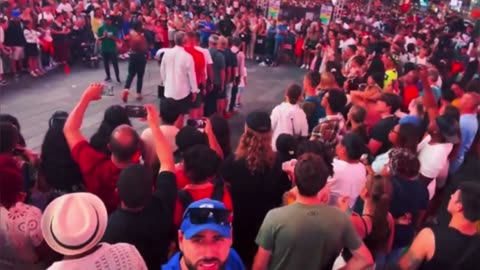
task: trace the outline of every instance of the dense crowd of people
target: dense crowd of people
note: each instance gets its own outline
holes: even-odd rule
[[[458,19],[418,11],[401,17],[396,12],[367,14],[356,8],[357,3],[345,5],[346,15],[323,26],[319,20],[265,18],[255,10],[255,2],[236,2],[214,6],[201,1],[193,5],[165,3],[161,1],[63,1],[11,1],[2,8],[0,49],[9,74],[20,77],[25,54],[31,76],[42,76],[44,68],[61,64],[67,67],[81,46],[90,44],[93,51],[99,51],[105,64],[106,81],[112,81],[109,67],[112,63],[117,81],[122,82],[117,58],[130,58],[123,100],[127,102],[133,78],[137,77],[137,99],[141,99],[142,80],[147,58],[160,60],[159,106],[145,105],[147,128],[140,133],[132,127],[126,107],[117,105],[108,108],[97,131],[88,139],[80,131],[87,108],[105,95],[104,83],[90,83],[71,112],[57,111],[51,117],[39,154],[27,148],[18,119],[9,114],[0,114],[0,269],[276,269],[478,269],[480,246],[480,185],[478,178],[480,155],[480,114],[479,41],[472,26]],[[279,64],[286,55],[307,70],[302,83],[286,86],[284,100],[271,111],[246,112],[244,129],[238,142],[232,142],[228,118],[240,106],[247,83],[247,60]],[[440,216],[448,212],[449,222],[440,222]]]

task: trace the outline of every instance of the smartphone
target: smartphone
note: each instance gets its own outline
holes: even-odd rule
[[[146,118],[147,116],[147,112],[145,107],[141,105],[126,105],[125,108],[126,112],[128,117],[133,118]]]
[[[205,120],[203,119],[188,119],[187,121],[187,125],[190,126],[191,126],[203,132],[205,128],[206,124]]]
[[[113,86],[106,86],[108,87],[104,87],[102,91],[102,96],[114,96],[114,90]]]

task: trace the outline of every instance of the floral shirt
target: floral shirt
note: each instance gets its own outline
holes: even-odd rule
[[[34,248],[37,247],[42,243],[43,239],[41,228],[41,219],[42,213],[38,208],[19,202],[18,202],[8,210],[0,205],[0,269],[35,269],[39,268],[38,263],[38,258]]]

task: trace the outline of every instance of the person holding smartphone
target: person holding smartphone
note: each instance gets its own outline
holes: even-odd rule
[[[112,23],[112,16],[106,16],[103,25],[99,29],[97,35],[101,43],[101,49],[104,65],[106,75],[105,82],[111,82],[110,69],[110,61],[112,64],[115,72],[116,78],[118,83],[120,83],[119,70],[118,64],[116,42],[118,34],[118,30]]]

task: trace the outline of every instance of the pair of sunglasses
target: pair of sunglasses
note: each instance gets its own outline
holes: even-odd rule
[[[230,225],[230,211],[223,209],[201,208],[191,208],[186,211],[184,218],[188,216],[192,224],[203,224],[207,223],[213,219],[214,222],[220,225]]]

